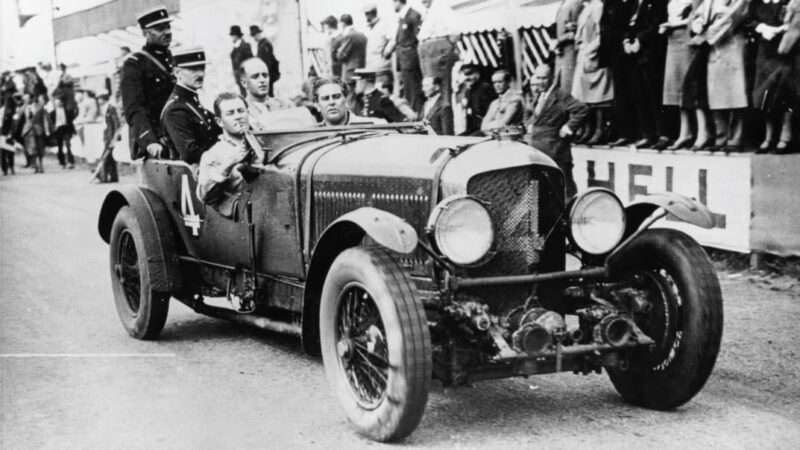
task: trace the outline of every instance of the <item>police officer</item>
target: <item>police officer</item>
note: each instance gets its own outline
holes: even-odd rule
[[[203,108],[199,101],[197,90],[201,89],[204,81],[206,60],[203,48],[195,47],[181,50],[174,52],[175,74],[177,82],[171,95],[161,114],[161,121],[162,129],[169,142],[170,152],[170,159],[179,159],[191,164],[199,163],[201,155],[218,141],[221,130],[214,118],[213,113]]]
[[[376,87],[376,79],[377,75],[376,71],[369,69],[356,69],[352,78],[357,80],[356,89],[356,93],[363,96],[363,107],[360,115],[366,117],[374,117],[383,119],[389,122],[401,122],[406,119],[405,115],[397,108],[392,100],[380,90]]]
[[[120,88],[124,115],[129,127],[131,157],[135,159],[148,155],[155,157],[161,156],[163,149],[159,133],[159,120],[160,114],[173,88],[175,82],[173,74],[172,56],[168,48],[172,39],[170,23],[172,19],[165,8],[161,7],[142,13],[137,19],[147,43],[140,51],[133,53],[124,61],[120,76]]]

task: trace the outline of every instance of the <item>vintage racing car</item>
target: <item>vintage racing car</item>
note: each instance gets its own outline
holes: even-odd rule
[[[700,203],[673,193],[646,196],[626,206],[610,191],[595,187],[566,200],[563,174],[548,156],[502,133],[488,138],[429,135],[421,124],[321,128],[263,133],[256,136],[267,155],[263,164],[247,168],[237,220],[223,217],[197,199],[194,169],[180,161],[147,160],[141,167],[142,185],[121,186],[107,195],[99,215],[99,235],[110,244],[110,269],[116,306],[124,328],[137,339],[156,339],[165,324],[171,297],[201,313],[300,336],[305,351],[322,355],[327,376],[350,421],[361,434],[378,441],[394,441],[413,433],[423,414],[432,377],[447,385],[463,385],[483,380],[566,371],[585,374],[605,369],[618,392],[629,403],[659,410],[675,408],[695,396],[711,374],[720,346],[723,318],[720,286],[706,253],[690,236],[672,229],[650,229],[653,222],[666,216],[704,227],[713,226],[713,215]],[[237,307],[211,306],[207,298],[229,297]],[[581,268],[565,269],[567,253],[579,259]]]

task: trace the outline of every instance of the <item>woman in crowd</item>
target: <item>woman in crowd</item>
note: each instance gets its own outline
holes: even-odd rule
[[[784,18],[784,22],[786,29],[778,47],[778,53],[792,59],[792,69],[790,79],[793,83],[792,87],[795,93],[794,103],[792,110],[797,111],[800,106],[800,0],[791,0],[787,6]],[[795,139],[795,149],[787,148],[787,151],[797,151],[797,142]],[[793,118],[795,122],[795,127],[797,124],[797,115],[795,114]]]
[[[668,11],[668,21],[660,25],[659,33],[668,35],[668,42],[665,67],[663,95],[662,102],[664,106],[680,107],[680,128],[679,135],[675,142],[668,148],[672,150],[691,147],[694,139],[691,128],[690,108],[682,103],[683,91],[683,85],[691,62],[693,58],[694,47],[689,45],[690,37],[688,27],[692,10],[692,0],[670,0],[667,7]]]
[[[584,103],[591,107],[594,117],[587,120],[586,126],[588,130],[582,136],[590,136],[583,142],[589,145],[595,145],[606,141],[607,137],[605,133],[605,112],[610,107],[614,97],[614,93],[611,75],[609,69],[600,65],[600,57],[599,53],[601,40],[600,29],[600,22],[603,11],[603,0],[590,0],[585,3],[578,19],[576,37],[576,45],[578,50],[572,89],[572,96],[579,101]]]
[[[745,50],[746,38],[741,25],[747,17],[749,0],[706,0],[700,7],[700,22],[704,27],[706,40],[710,47],[706,81],[709,107],[713,114],[716,132],[715,148],[728,152],[742,150],[743,110],[748,107],[748,99],[745,75]]]
[[[783,34],[788,28],[784,20],[788,0],[752,0],[749,27],[753,31],[758,44],[754,87],[752,93],[752,102],[754,107],[762,112],[764,123],[764,138],[756,153],[786,153],[792,139],[792,110],[796,102],[796,93],[794,89],[793,72],[794,59],[791,54],[779,54],[778,50]]]
[[[553,43],[553,49],[555,56],[555,61],[556,81],[559,88],[566,93],[571,93],[577,55],[577,50],[575,44],[578,18],[583,7],[583,0],[562,0],[556,14],[556,39]]]

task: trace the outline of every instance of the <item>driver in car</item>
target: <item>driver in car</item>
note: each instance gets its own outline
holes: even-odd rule
[[[342,80],[336,77],[325,77],[317,80],[314,84],[313,92],[314,100],[319,106],[323,121],[319,123],[319,126],[337,126],[373,124],[386,124],[385,120],[367,117],[363,117],[357,116],[351,112],[347,106],[348,87]]]
[[[256,140],[249,132],[250,128],[247,103],[240,95],[232,93],[222,93],[216,99],[213,106],[217,124],[223,129],[219,141],[201,156],[198,175],[197,194],[201,201],[215,209],[220,215],[238,221],[237,207],[241,194],[241,185],[244,179],[241,170],[250,164],[263,163],[264,154]]]

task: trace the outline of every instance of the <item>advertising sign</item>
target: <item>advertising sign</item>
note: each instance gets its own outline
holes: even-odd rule
[[[715,216],[715,228],[704,229],[691,225],[666,219],[657,222],[656,226],[679,229],[694,237],[702,245],[745,253],[750,252],[751,186],[751,172],[750,155],[698,154],[684,151],[660,153],[648,150],[573,147],[574,167],[573,173],[579,191],[596,186],[608,188],[618,194],[625,205],[639,196],[660,192],[676,192],[696,199],[708,207]]]

